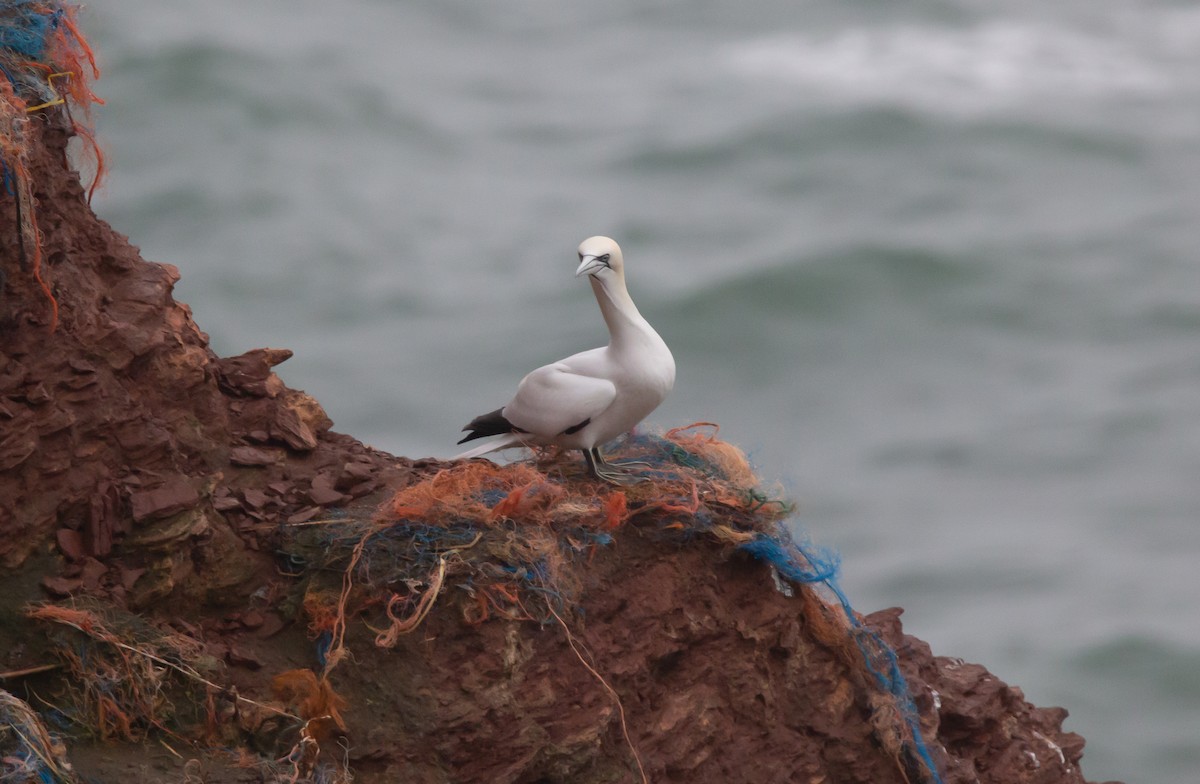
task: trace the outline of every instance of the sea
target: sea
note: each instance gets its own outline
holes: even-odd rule
[[[270,345],[296,351],[279,375],[320,399],[340,430],[400,456],[450,458],[466,421],[503,404],[527,370],[607,340],[589,286],[573,277],[579,241],[603,233],[622,243],[632,296],[675,352],[677,387],[647,426],[713,422],[797,502],[795,531],[842,554],[842,584],[859,612],[902,605],[906,629],[944,655],[982,663],[1038,705],[1067,707],[1066,728],[1087,737],[1083,769],[1089,780],[1193,784],[1200,774],[1200,5],[1166,0],[743,0],[617,0],[586,5],[534,0],[107,1],[88,5],[81,18],[103,69],[95,124],[111,168],[94,208],[151,259],[181,268],[177,291],[222,356]]]

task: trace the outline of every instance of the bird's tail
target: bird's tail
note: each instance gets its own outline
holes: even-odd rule
[[[522,434],[514,433],[505,436],[495,441],[482,444],[466,451],[452,458],[453,460],[468,459],[478,457],[492,452],[515,447],[526,446],[522,438]]]

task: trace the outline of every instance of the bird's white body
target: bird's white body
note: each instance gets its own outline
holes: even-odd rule
[[[514,397],[499,412],[517,431],[463,453],[458,458],[476,457],[495,450],[524,445],[554,445],[569,449],[592,450],[630,430],[661,404],[674,386],[675,362],[665,342],[641,315],[627,292],[619,246],[609,238],[595,237],[584,241],[579,250],[581,262],[577,275],[588,271],[590,282],[611,336],[607,346],[578,353],[530,372],[521,381]]]

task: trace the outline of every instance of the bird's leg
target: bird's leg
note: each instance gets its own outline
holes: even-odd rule
[[[605,461],[597,446],[583,450],[589,472],[595,477],[612,484],[621,485],[633,484],[645,480],[641,477],[634,476],[615,465]]]
[[[607,463],[608,465],[623,468],[635,466],[650,468],[654,467],[651,463],[639,460],[625,460],[615,461],[615,460]]]
[[[607,465],[622,469],[636,466],[646,468],[654,468],[653,464],[645,461],[637,460],[615,460],[611,461],[602,461]],[[598,447],[597,448],[597,454],[599,454]]]
[[[629,469],[635,466],[648,469],[654,469],[656,466],[652,463],[642,460],[610,460],[604,461],[607,466],[613,467],[619,470],[624,469]],[[598,446],[597,453],[599,454]]]

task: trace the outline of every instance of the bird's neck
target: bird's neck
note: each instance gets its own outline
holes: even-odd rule
[[[592,287],[610,334],[610,346],[618,350],[643,342],[647,334],[656,334],[638,310],[627,290],[623,276],[609,281],[603,282],[594,277],[590,280]]]

